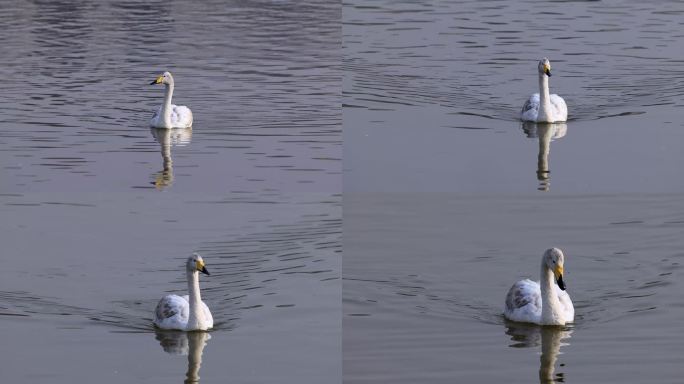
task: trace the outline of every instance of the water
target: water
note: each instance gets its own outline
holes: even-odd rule
[[[682,290],[682,182],[680,164],[684,163],[681,111],[683,105],[681,19],[684,8],[677,2],[650,4],[634,1],[590,2],[367,2],[349,1],[343,4],[344,78],[344,205],[343,326],[344,378],[347,383],[558,382],[672,383],[681,381],[681,320],[684,308],[677,293]],[[518,278],[537,278],[541,252],[555,245],[566,251],[566,281],[576,309],[576,323],[566,327],[543,329],[505,322],[501,314],[506,292]],[[569,122],[551,125],[521,124],[516,117],[529,94],[537,91],[536,62],[546,55],[552,62],[551,92],[560,94],[568,102]]]
[[[345,194],[344,243],[344,382],[506,382],[517,383],[537,381],[543,342],[559,338],[563,340],[542,357],[557,358],[555,373],[562,373],[566,382],[678,382],[681,376],[681,321],[684,309],[680,296],[684,261],[682,233],[684,218],[681,195],[587,196],[550,198],[493,196],[483,197],[448,194],[380,194]],[[576,310],[576,323],[545,336],[540,329],[505,322],[502,313],[506,292],[515,281],[526,277],[537,279],[542,251],[551,246],[558,246],[566,253],[565,279]]]
[[[1,11],[3,49],[0,137],[0,233],[4,256],[0,282],[0,378],[14,382],[195,382],[314,383],[338,381],[342,374],[341,331],[343,326],[345,382],[681,382],[682,258],[682,160],[682,6],[677,2],[442,2],[237,2],[6,2]],[[561,246],[567,254],[566,279],[578,313],[575,325],[544,329],[505,322],[500,313],[505,292],[516,279],[533,276],[544,248]],[[160,295],[184,291],[183,261],[193,250],[202,253],[212,276],[202,276],[203,297],[214,313],[216,328],[210,333],[154,332],[151,313]],[[550,87],[569,103],[570,121],[549,126],[519,123],[517,113],[529,94],[536,91],[536,61],[548,55],[554,69]],[[163,131],[147,128],[164,91],[148,83],[164,69],[176,78],[175,103],[191,106],[196,120],[192,130]],[[341,309],[341,233],[345,229],[344,304]],[[342,223],[342,117],[344,121],[344,229]]]
[[[679,22],[684,9],[678,2],[661,2],[654,6],[635,1],[597,2],[374,2],[371,7],[362,2],[347,2],[344,6],[344,107],[345,141],[345,191],[451,191],[467,193],[509,192],[520,193],[534,192],[541,182],[537,179],[538,138],[518,121],[518,112],[531,93],[538,92],[536,62],[546,55],[552,62],[551,92],[560,94],[568,103],[569,115],[565,135],[549,141],[547,190],[565,193],[652,193],[684,190],[680,167],[684,154],[678,144],[684,137],[679,111],[684,104],[684,85],[681,81],[684,53]]]
[[[0,145],[0,231],[4,267],[0,275],[0,336],[4,340],[0,360],[2,381],[59,383],[79,381],[122,382],[216,381],[319,383],[341,375],[341,325],[340,312],[341,218],[340,5],[323,2],[225,2],[169,3],[4,2],[0,15],[5,53],[0,72],[3,82]],[[150,322],[156,301],[166,293],[182,293],[186,288],[182,265],[193,251],[201,252],[212,276],[201,276],[202,296],[212,310],[216,324],[209,337],[154,332]],[[163,88],[147,85],[164,69],[173,72],[176,83],[173,103],[190,106],[196,119],[192,130],[151,130],[147,123],[163,97]]]

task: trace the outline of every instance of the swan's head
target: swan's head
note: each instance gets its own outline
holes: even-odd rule
[[[560,249],[556,248],[550,248],[544,252],[543,262],[546,267],[553,272],[555,278],[558,285],[561,290],[565,290],[565,285],[563,281],[564,255]]]
[[[194,272],[198,271],[203,273],[207,275],[210,275],[201,256],[197,253],[193,253],[193,255],[188,258],[186,265],[187,270],[190,272]]]
[[[538,65],[538,69],[540,74],[545,74],[550,77],[551,75],[551,66],[549,61],[548,58],[544,58],[542,59],[541,59]]]
[[[155,80],[150,83],[150,85],[161,84],[168,84],[173,85],[174,81],[172,76],[170,72],[167,71],[162,74],[158,76]]]

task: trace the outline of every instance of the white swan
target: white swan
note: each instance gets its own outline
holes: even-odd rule
[[[201,299],[198,274],[200,272],[209,275],[202,258],[199,254],[195,253],[186,261],[186,271],[188,286],[189,296],[168,295],[163,297],[159,302],[155,310],[154,325],[162,329],[179,330],[186,331],[207,330],[213,327],[213,317],[208,307]]]
[[[171,104],[174,87],[174,80],[170,72],[165,72],[149,84],[151,85],[158,84],[165,84],[165,91],[164,102],[155,113],[150,122],[151,127],[158,128],[187,128],[192,126],[193,120],[193,116],[191,110],[185,106],[178,106]]]
[[[564,260],[564,253],[559,248],[551,248],[544,252],[541,265],[541,284],[527,279],[519,281],[512,286],[506,297],[504,315],[507,319],[518,322],[534,323],[541,325],[564,325],[574,320],[574,308],[571,300],[565,289],[565,285],[562,279]]]
[[[567,120],[567,106],[564,100],[556,94],[549,95],[549,91],[548,80],[551,75],[550,68],[551,70],[550,61],[546,58],[542,58],[538,64],[539,82],[539,93],[532,94],[529,99],[523,106],[521,112],[521,120],[526,121],[549,123],[556,122],[563,122]]]

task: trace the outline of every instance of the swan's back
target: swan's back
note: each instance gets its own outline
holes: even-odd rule
[[[536,122],[538,115],[539,107],[540,103],[540,99],[539,92],[531,95],[529,99],[526,101],[521,110],[521,119],[524,121],[532,121]]]
[[[201,303],[201,307],[204,314],[205,319],[207,323],[208,328],[213,328],[213,317],[207,305],[206,305],[203,300]]]
[[[510,289],[506,297],[505,303],[504,316],[511,321],[530,323],[541,324],[542,306],[541,289],[539,283],[528,279],[524,279],[515,283]],[[562,316],[566,322],[572,322],[574,319],[574,307],[567,291],[561,290],[558,286],[554,284],[554,290],[561,304],[562,310]]]
[[[523,106],[521,110],[521,120],[525,121],[536,122],[538,121],[540,102],[540,97],[539,93],[533,93]],[[549,99],[551,106],[550,117],[555,122],[566,121],[568,113],[566,104],[563,98],[555,94],[551,94]]]
[[[171,122],[173,128],[187,128],[192,126],[193,120],[193,116],[191,111],[188,107],[184,106],[180,106],[172,105]]]
[[[539,283],[533,281],[528,279],[517,281],[511,288],[506,297],[504,315],[507,319],[518,322],[541,323],[542,306],[541,291]]]
[[[162,329],[175,330],[187,330],[189,318],[189,296],[167,295],[162,298],[157,305],[153,322],[156,326]],[[213,317],[206,303],[202,301],[200,306],[206,321],[207,328],[213,328]]]
[[[167,295],[162,298],[157,305],[155,311],[155,316],[153,323],[158,327],[164,329],[171,329],[184,330],[187,326],[189,315],[189,304],[187,295],[182,297],[177,295]]]
[[[193,116],[191,110],[185,106],[178,106],[172,104],[170,118],[171,124],[171,128],[188,128],[192,127],[193,121]],[[159,107],[150,120],[150,126],[154,128],[169,128],[164,125],[163,117],[161,111],[163,107]]]
[[[567,105],[563,98],[556,94],[550,94],[550,101],[554,117],[554,121],[558,122],[559,121],[563,121],[561,122],[567,121],[568,111]]]
[[[574,321],[574,307],[571,299],[567,291],[560,290],[560,288],[556,287],[556,291],[560,302],[562,307],[562,311],[566,322],[570,322]]]

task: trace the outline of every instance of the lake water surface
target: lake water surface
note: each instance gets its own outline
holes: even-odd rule
[[[4,267],[0,273],[1,375],[3,382],[60,383],[90,381],[108,383],[181,381],[267,383],[321,383],[341,376],[341,216],[340,5],[326,2],[115,2],[5,2],[1,13],[3,50],[0,132],[0,232]],[[153,309],[161,295],[186,291],[183,262],[194,251],[202,254],[212,276],[201,276],[203,299],[211,308],[216,324],[211,334],[155,333],[151,324]],[[164,69],[175,76],[174,103],[191,107],[195,118],[193,130],[153,130],[147,124],[163,97],[163,88],[148,85]]]
[[[684,102],[684,81],[681,19],[684,9],[678,2],[645,3],[634,1],[588,2],[487,1],[375,2],[348,1],[343,4],[344,78],[344,206],[343,325],[344,379],[348,383],[559,382],[671,383],[681,381],[682,305],[682,252],[684,133],[681,112]],[[515,281],[527,277],[537,279],[542,251],[554,245],[566,251],[566,281],[576,308],[576,322],[568,327],[543,329],[504,322],[502,315],[505,293]],[[537,89],[537,61],[546,55],[552,62],[551,92],[564,96],[570,110],[568,123],[549,125],[522,124],[517,120],[521,105]]]
[[[683,196],[675,195],[592,196],[526,197],[489,196],[485,197],[445,194],[376,194],[345,195],[344,240],[344,310],[343,331],[345,383],[385,382],[500,382],[523,383],[535,382],[542,368],[564,377],[565,383],[608,382],[641,382],[674,383],[681,377],[681,320],[684,310],[681,298],[684,259],[682,231],[684,227]],[[574,325],[544,331],[536,327],[506,322],[502,315],[506,292],[514,282],[523,278],[539,279],[539,264],[543,251],[554,245],[564,250],[566,258],[564,279],[575,306],[576,316]],[[539,357],[558,360],[556,364],[542,364]],[[544,341],[556,346],[543,351]]]

